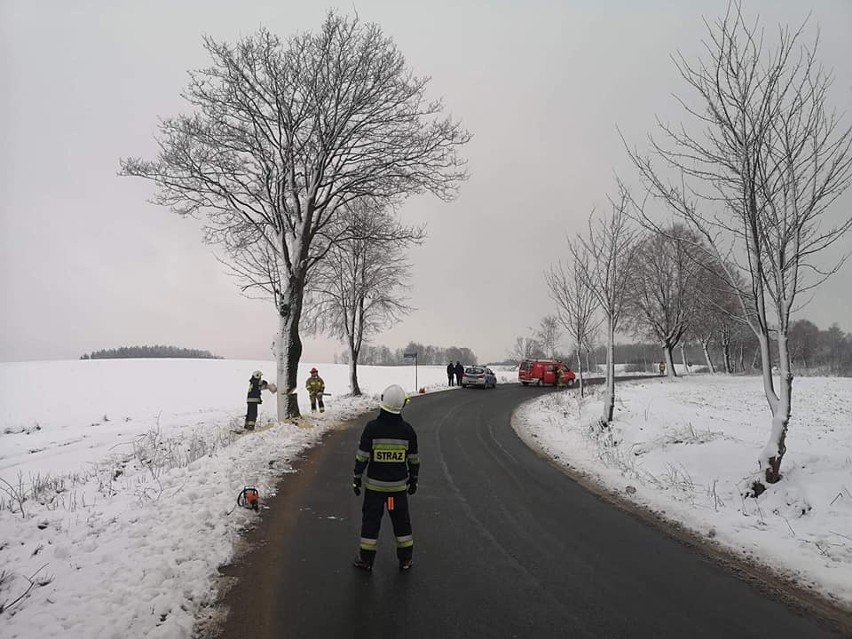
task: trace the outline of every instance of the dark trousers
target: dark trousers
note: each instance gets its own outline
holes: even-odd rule
[[[321,411],[324,411],[323,395],[321,394],[310,394],[310,400],[311,410],[315,411],[318,405]]]
[[[449,386],[453,386],[454,384],[454,378],[455,378],[454,374],[448,374],[448,384]]]
[[[408,495],[405,491],[390,493],[386,493],[365,489],[362,510],[362,518],[360,556],[362,560],[371,564],[375,560],[381,521],[386,508],[389,514],[397,544],[397,557],[400,562],[412,558],[413,553],[413,543],[408,502]]]
[[[245,429],[249,430],[253,430],[255,427],[258,411],[258,403],[253,402],[249,402],[247,405],[247,409],[245,421]]]

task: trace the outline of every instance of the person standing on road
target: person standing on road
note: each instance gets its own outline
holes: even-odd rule
[[[664,361],[660,361],[659,366],[659,375],[661,376],[665,375],[666,365]]]
[[[249,381],[249,385],[247,395],[247,410],[245,420],[244,429],[251,432],[255,429],[258,411],[258,405],[262,402],[261,391],[267,387],[268,383],[262,379],[263,374],[259,369],[253,372]]]
[[[390,517],[396,539],[396,551],[400,571],[407,571],[413,564],[413,538],[409,512],[408,495],[414,495],[417,489],[420,466],[417,438],[414,428],[402,418],[401,413],[409,398],[400,385],[391,385],[382,392],[379,416],[366,424],[361,435],[354,465],[352,487],[356,496],[360,496],[363,488],[364,492],[359,553],[352,563],[356,568],[371,572],[376,556],[381,522],[386,508]]]
[[[448,363],[446,370],[448,378],[448,384],[450,387],[454,386],[455,368],[452,362]]]
[[[464,373],[464,366],[457,359],[454,369],[456,380],[456,385],[461,386],[462,384],[462,380]]]
[[[316,368],[310,369],[310,377],[306,380],[306,385],[309,395],[311,411],[316,412],[318,405],[320,413],[323,413],[325,409],[323,400],[323,396],[325,388],[324,380],[319,376]]]

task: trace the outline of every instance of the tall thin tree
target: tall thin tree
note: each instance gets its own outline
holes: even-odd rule
[[[829,209],[852,182],[852,132],[827,105],[832,76],[818,64],[815,46],[804,45],[804,29],[779,28],[777,45],[770,51],[758,22],[750,26],[744,18],[740,2],[732,2],[725,17],[708,27],[707,57],[693,65],[681,56],[675,59],[678,70],[697,100],[694,107],[684,98],[680,104],[704,131],[700,133],[659,124],[664,140],[652,142],[652,154],[679,177],[675,182],[636,151],[630,153],[650,192],[665,201],[678,217],[706,240],[731,287],[737,291],[744,316],[759,343],[764,392],[771,415],[770,437],[757,460],[767,483],[779,482],[792,406],[792,377],[788,340],[791,313],[802,293],[820,284],[838,269],[847,255],[827,266],[818,256],[852,230],[852,217],[847,215],[832,223]],[[777,346],[780,377],[777,389],[773,374],[771,343]]]
[[[557,317],[552,315],[547,315],[540,320],[539,326],[536,332],[536,339],[547,356],[551,359],[555,358],[558,345],[561,334],[560,324]]]
[[[308,327],[345,342],[348,355],[350,391],[354,395],[361,395],[357,372],[361,349],[366,340],[392,325],[413,308],[407,304],[406,287],[411,273],[405,248],[422,241],[425,236],[423,228],[403,225],[388,209],[376,210],[371,202],[356,202],[349,206],[349,214],[338,221],[351,227],[344,233],[350,239],[335,243],[309,279],[305,318]]]
[[[597,219],[593,213],[589,219],[587,237],[578,236],[569,246],[576,265],[581,267],[580,274],[585,284],[592,292],[604,319],[607,359],[604,403],[601,424],[604,428],[612,422],[615,402],[615,375],[614,358],[615,334],[622,319],[630,279],[629,275],[635,251],[636,231],[629,226],[628,209],[630,202],[630,194],[621,187],[618,199],[610,199],[611,215]],[[583,256],[588,256],[588,261],[582,260]]]
[[[595,317],[595,295],[582,274],[589,271],[589,255],[578,246],[578,254],[568,263],[561,261],[551,266],[545,277],[551,298],[557,305],[559,321],[573,341],[575,351],[580,395],[584,397],[584,379],[581,355],[584,348],[588,351],[587,344],[601,321]]]

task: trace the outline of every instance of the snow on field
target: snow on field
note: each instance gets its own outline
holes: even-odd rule
[[[330,394],[324,415],[311,415],[303,392],[298,396],[305,417],[299,424],[274,424],[273,398],[265,392],[258,422],[269,427],[247,436],[234,433],[242,427],[248,378],[255,368],[271,374],[272,362],[217,360],[97,360],[0,364],[0,608],[0,625],[6,638],[189,638],[195,618],[215,600],[214,586],[219,566],[231,560],[237,540],[258,515],[235,504],[244,486],[257,486],[262,502],[288,474],[296,457],[341,421],[376,410],[378,393],[394,382],[410,391],[446,389],[443,366],[412,367],[358,367],[363,398],[348,397],[346,365],[317,364]],[[588,428],[600,412],[600,400],[578,402],[575,389],[553,393],[519,409],[514,420],[521,437],[624,494],[628,485],[636,489],[632,498],[740,551],[796,574],[802,580],[846,603],[852,601],[852,428],[852,379],[797,379],[784,480],[756,500],[743,498],[768,431],[767,413],[758,379],[697,375],[674,381],[656,380],[620,384],[615,426],[605,435]],[[515,371],[495,369],[499,383],[516,383]],[[300,364],[299,377],[306,380],[311,363]]]
[[[349,398],[346,365],[316,364],[330,394],[325,414],[312,416],[304,392],[299,393],[300,410],[309,415],[300,425],[281,424],[246,436],[233,433],[243,427],[249,376],[257,368],[270,375],[275,369],[271,362],[220,360],[147,360],[0,363],[0,601],[3,638],[124,639],[129,637],[188,638],[196,615],[213,601],[212,587],[219,566],[229,561],[241,532],[257,515],[236,505],[236,497],[245,486],[256,486],[264,503],[300,451],[317,443],[335,423],[378,408],[378,394],[392,382],[415,391],[415,367],[360,367],[359,381],[365,396]],[[446,386],[445,367],[417,367],[417,388]],[[271,395],[265,392],[257,424],[270,423],[276,412]],[[307,380],[312,363],[300,364],[299,377]]]

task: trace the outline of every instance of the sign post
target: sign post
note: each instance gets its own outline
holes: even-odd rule
[[[417,352],[411,352],[409,353],[404,353],[403,356],[404,359],[407,360],[413,359],[415,367],[415,384],[414,393],[418,392],[418,388],[417,365]]]

